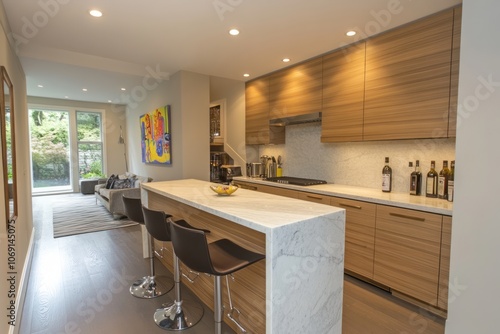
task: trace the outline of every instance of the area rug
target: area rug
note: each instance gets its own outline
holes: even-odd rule
[[[64,196],[57,196],[53,203],[53,228],[54,238],[86,233],[101,231],[132,226],[139,224],[131,221],[127,217],[117,220],[113,219],[113,215],[103,206],[99,203],[96,204],[95,196],[77,194]]]

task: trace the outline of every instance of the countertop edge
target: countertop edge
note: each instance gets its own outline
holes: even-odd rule
[[[236,181],[246,182],[259,184],[267,186],[276,187],[304,192],[313,193],[328,196],[332,196],[390,206],[421,211],[449,216],[452,216],[453,209],[451,203],[441,199],[429,199],[424,196],[414,196],[403,193],[380,193],[380,197],[375,197],[364,195],[353,194],[352,192],[360,191],[361,192],[368,192],[374,194],[377,190],[375,189],[344,185],[331,184],[308,186],[302,186],[277,183],[249,177],[234,177],[233,180]],[[445,208],[432,205],[433,201],[447,206],[452,208]],[[411,203],[411,199],[431,202],[429,203]],[[383,198],[384,197],[401,197],[397,199]],[[348,189],[350,192],[342,191],[341,189]],[[341,188],[335,191],[334,187]]]

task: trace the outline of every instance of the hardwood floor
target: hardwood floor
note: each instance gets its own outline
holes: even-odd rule
[[[33,197],[34,225],[36,230],[32,267],[27,289],[25,304],[19,320],[19,334],[85,334],[116,333],[126,334],[145,333],[166,333],[153,323],[153,313],[156,308],[173,300],[172,292],[158,298],[149,300],[138,299],[130,295],[128,290],[131,282],[149,272],[149,261],[142,258],[141,234],[138,226],[53,239],[52,233],[52,203],[57,200],[57,196]],[[401,334],[418,333],[443,334],[445,321],[393,297],[386,292],[346,275],[344,282],[343,334],[371,333],[376,334],[396,333]],[[200,324],[182,333],[191,334],[213,333],[213,313],[205,307],[205,314]],[[157,260],[156,264],[157,274],[172,276]],[[182,294],[186,298],[193,298],[185,287]],[[229,327],[224,326],[224,334],[234,333]]]

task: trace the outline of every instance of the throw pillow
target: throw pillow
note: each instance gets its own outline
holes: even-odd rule
[[[113,174],[107,179],[106,184],[106,189],[111,189],[114,181],[119,178],[118,177]]]
[[[122,189],[131,188],[131,183],[129,179],[115,179],[112,185],[112,189]]]

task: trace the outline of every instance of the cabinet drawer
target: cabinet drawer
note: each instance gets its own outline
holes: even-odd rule
[[[418,299],[432,305],[437,306],[438,285],[439,281],[442,219],[441,215],[433,214],[410,210],[377,205],[375,246],[374,279],[379,282],[407,295]]]
[[[373,280],[374,246],[375,230],[376,208],[376,204],[334,197],[332,197],[330,203],[334,206],[344,208],[346,212],[345,247],[345,254],[344,263],[345,269]]]
[[[258,191],[271,194],[287,197],[294,198],[298,198],[298,196],[297,191],[278,187],[268,186],[262,185],[258,185]]]
[[[312,193],[302,192],[298,192],[298,199],[304,200],[317,203],[329,205],[330,203],[330,196],[328,196]]]

